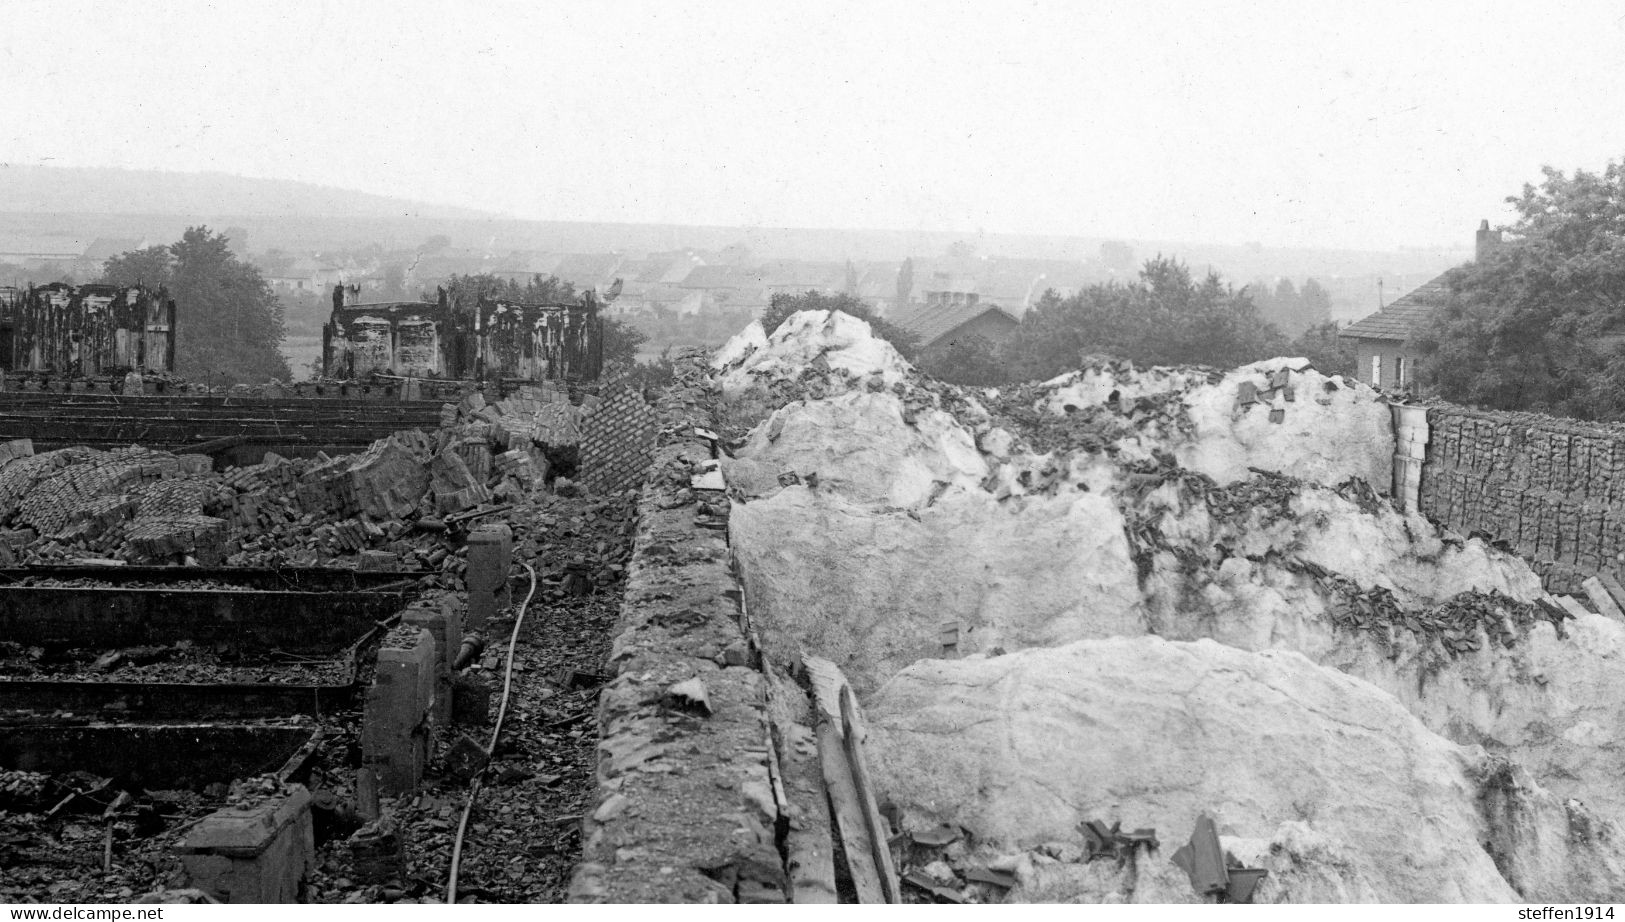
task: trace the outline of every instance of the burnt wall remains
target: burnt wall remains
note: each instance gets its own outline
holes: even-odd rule
[[[74,286],[56,282],[50,285],[0,291],[0,364],[6,371],[79,378],[122,373],[134,367],[157,372],[174,371],[175,304],[163,290],[103,285]]]
[[[438,302],[405,301],[368,304],[346,303],[344,287],[335,288],[333,313],[323,329],[324,374],[331,378],[354,379],[375,375],[455,379],[596,380],[602,363],[602,327],[595,298],[589,296],[570,303],[536,303],[483,299],[472,305],[456,305],[442,292]]]

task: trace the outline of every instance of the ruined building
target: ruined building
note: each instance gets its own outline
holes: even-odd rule
[[[488,382],[458,381],[459,397],[359,450],[220,467],[196,452],[0,444],[0,901],[90,901],[197,894],[222,901],[827,903],[1616,902],[1625,896],[1625,782],[1618,770],[1625,646],[1625,428],[1405,403],[1291,357],[1226,369],[1095,363],[1048,381],[969,390],[924,377],[859,319],[803,311],[766,336],[757,324],[714,355],[685,350],[654,406],[628,385],[593,396],[547,381],[487,403]],[[503,363],[501,329],[528,335],[523,311],[469,314]]]
[[[335,286],[332,316],[323,329],[323,352],[326,377],[352,379],[376,375],[454,379],[591,380],[598,376],[602,362],[602,328],[596,296],[590,291],[578,301],[564,303],[531,303],[484,298],[467,305],[453,303],[442,289],[436,302],[412,301],[357,304],[358,290]]]
[[[135,368],[156,372],[174,371],[176,306],[163,289],[153,291],[139,286],[124,288],[106,285],[71,285],[55,283],[24,288],[0,288],[0,366],[6,371],[77,378],[117,374]]]

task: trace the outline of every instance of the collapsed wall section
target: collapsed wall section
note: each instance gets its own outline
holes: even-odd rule
[[[1422,513],[1462,534],[1484,533],[1527,559],[1552,592],[1579,592],[1584,579],[1603,573],[1618,576],[1625,561],[1625,426],[1553,418],[1536,414],[1487,411],[1442,404],[1428,406],[1429,440],[1421,477],[1420,506]]]

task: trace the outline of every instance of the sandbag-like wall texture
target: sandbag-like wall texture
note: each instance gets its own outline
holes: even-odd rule
[[[1429,438],[1421,484],[1420,512],[1463,535],[1479,533],[1501,542],[1529,561],[1551,592],[1578,593],[1583,580],[1600,572],[1618,575],[1625,557],[1625,427],[1521,413],[1497,412],[1438,405],[1428,408]]]

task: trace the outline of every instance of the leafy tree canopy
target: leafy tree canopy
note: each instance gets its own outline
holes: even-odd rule
[[[1288,335],[1296,335],[1331,320],[1331,295],[1315,278],[1306,279],[1301,288],[1288,278],[1283,278],[1273,288],[1261,280],[1248,285],[1247,292],[1261,317]]]
[[[1341,375],[1353,377],[1356,370],[1356,355],[1352,344],[1338,336],[1338,324],[1334,321],[1328,321],[1309,328],[1293,341],[1285,350],[1288,355],[1306,357],[1316,370],[1326,375]]]
[[[998,346],[982,336],[968,335],[957,337],[946,345],[926,350],[920,357],[920,368],[932,377],[951,383],[976,387],[997,386],[1011,381],[1008,367]]]
[[[450,303],[458,310],[471,311],[481,299],[502,300],[529,303],[564,303],[576,301],[579,296],[572,283],[553,276],[534,275],[521,284],[511,278],[488,273],[462,275],[453,273],[444,284]],[[432,300],[430,293],[425,292],[425,300]]]
[[[1526,409],[1576,417],[1613,420],[1625,419],[1625,269],[1625,165],[1611,162],[1601,174],[1577,169],[1572,176],[1546,166],[1541,184],[1525,184],[1521,194],[1507,198],[1519,217],[1505,230],[1511,238],[1475,262],[1449,273],[1447,300],[1415,342],[1428,359],[1422,366],[1422,382],[1445,399],[1504,409]]]
[[[1066,299],[1048,291],[1025,316],[1005,351],[1012,371],[1024,379],[1044,379],[1076,368],[1085,354],[1104,354],[1133,361],[1138,365],[1202,364],[1229,367],[1285,353],[1287,342],[1275,327],[1261,319],[1246,290],[1238,292],[1211,272],[1198,283],[1183,263],[1160,256],[1145,263],[1137,280],[1129,283],[1112,282],[1093,285]]]
[[[269,379],[290,380],[292,372],[278,349],[284,335],[282,306],[256,267],[241,260],[229,250],[229,238],[201,226],[188,228],[177,243],[124,253],[106,260],[101,281],[108,284],[165,287],[177,306],[177,371],[184,376],[208,383],[262,383]]]

